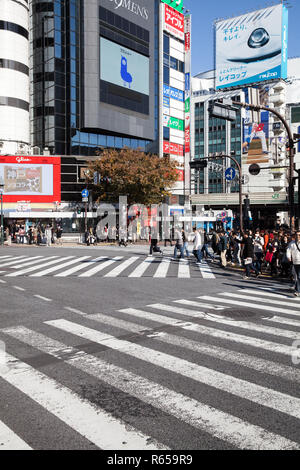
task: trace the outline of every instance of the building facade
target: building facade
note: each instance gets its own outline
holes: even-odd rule
[[[247,102],[248,88],[215,92],[215,71],[209,71],[195,77],[192,82],[193,86],[191,137],[192,159],[202,158],[213,154],[222,152],[226,155],[233,155],[242,166],[243,182],[243,196],[249,195],[252,216],[254,223],[272,225],[279,215],[282,221],[287,221],[288,201],[288,169],[289,163],[286,150],[287,136],[284,128],[280,121],[271,113],[263,112],[256,116],[238,108],[236,121],[232,122],[210,116],[209,108],[212,102],[225,100],[229,98],[235,101]],[[225,169],[236,166],[228,159],[220,159],[208,164],[207,168],[192,172],[191,179],[191,200],[193,204],[199,204],[216,209],[231,208],[238,214],[238,196],[239,188],[237,178],[230,182],[225,179]],[[254,85],[260,92],[261,103],[279,112],[289,123],[293,132],[299,132],[299,96],[300,58],[288,59],[288,79],[275,81]],[[258,164],[261,169],[259,175],[254,176],[249,173],[249,168],[252,163]],[[295,157],[296,167],[300,166],[299,153]],[[295,201],[297,203],[297,189]]]
[[[0,153],[7,154],[11,153],[14,154],[28,151],[30,142],[29,123],[29,14],[28,0],[19,0],[18,2],[11,0],[2,0],[0,6]]]

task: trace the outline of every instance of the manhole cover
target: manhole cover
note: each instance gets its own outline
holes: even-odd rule
[[[245,309],[241,308],[241,309],[236,308],[234,309],[229,309],[222,313],[222,315],[226,316],[228,318],[239,319],[243,319],[251,317],[251,318],[259,316],[258,313],[253,310],[249,309]]]

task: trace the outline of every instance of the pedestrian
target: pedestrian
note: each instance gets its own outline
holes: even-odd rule
[[[174,237],[175,239],[174,258],[177,259],[177,252],[179,249],[180,253],[180,258],[184,258],[183,246],[183,242],[182,233],[179,229],[175,229]]]
[[[188,235],[186,231],[182,227],[182,232],[183,248],[183,256],[185,252],[187,254],[185,255],[189,258],[190,256],[188,246]]]
[[[47,225],[45,231],[46,244],[50,247],[51,246],[52,230],[50,226],[51,225]]]
[[[258,271],[261,273],[262,262],[264,255],[263,251],[264,245],[264,239],[261,235],[259,229],[257,229],[255,233],[254,240],[254,255],[255,261],[254,263]]]
[[[31,226],[28,231],[29,246],[30,245],[32,245],[33,241],[33,231]]]
[[[242,240],[243,248],[243,252],[242,257],[244,262],[245,270],[244,279],[250,279],[251,275],[251,270],[255,272],[255,277],[259,277],[259,271],[253,263],[254,259],[254,242],[251,236],[250,235],[249,231],[246,231]]]
[[[153,252],[158,253],[160,253],[163,257],[163,252],[158,245],[158,235],[157,233],[153,233],[153,236],[151,233],[150,240],[150,256],[152,256]]]
[[[297,231],[296,234],[295,240],[291,242],[288,246],[287,251],[287,259],[293,263],[293,266],[296,277],[295,291],[294,294],[297,298],[300,294],[300,231]]]
[[[202,247],[201,240],[201,236],[199,232],[195,226],[193,229],[194,234],[193,247],[193,253],[197,261],[196,264],[201,264],[202,262],[202,253],[201,251]]]
[[[201,252],[202,250],[202,254],[204,257],[204,253],[206,258],[208,257],[213,260],[214,260],[214,256],[209,252],[208,246],[210,241],[206,229],[204,232],[204,241],[203,246]]]
[[[219,248],[221,255],[221,266],[225,268],[226,268],[227,264],[226,253],[227,253],[228,245],[228,240],[226,235],[224,231],[221,231],[220,234]]]
[[[127,247],[127,231],[125,229],[121,228],[119,230],[119,246],[122,246]]]
[[[62,233],[63,231],[60,225],[58,225],[56,230],[56,234],[57,244],[62,245]]]

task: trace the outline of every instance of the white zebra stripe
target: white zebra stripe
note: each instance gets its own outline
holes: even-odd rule
[[[163,259],[162,259],[153,277],[156,278],[166,278],[170,266],[171,260],[172,259],[165,258]]]
[[[179,258],[178,273],[178,278],[190,278],[190,271],[189,262],[188,260],[180,259]]]
[[[108,259],[102,256],[101,257],[95,258],[85,263],[83,263],[68,270],[61,273],[56,274],[54,277],[66,277],[77,272],[86,268],[89,267],[91,263],[95,263],[104,259]]]
[[[6,255],[4,256],[0,256],[0,259],[5,259],[9,258],[13,259],[14,258],[10,255]]]
[[[35,270],[52,265],[59,262],[59,261],[66,260],[71,258],[75,258],[73,256],[69,256],[59,260],[55,259],[49,262],[49,261],[40,265],[31,266],[31,267],[12,273],[6,275],[6,277],[16,277],[21,275],[26,274]],[[57,258],[56,256],[52,258]]]
[[[138,278],[142,276],[150,265],[152,263],[156,260],[155,259],[153,256],[153,258],[149,256],[128,276],[131,278]]]
[[[84,256],[82,257],[67,261],[67,262],[60,264],[37,273],[30,275],[30,277],[42,277],[48,274],[59,270],[65,267],[72,265],[90,258],[90,256]]]
[[[103,340],[103,333],[66,320],[61,319],[57,320],[47,321],[44,323],[98,344],[102,344],[112,349],[118,350],[133,357],[162,368],[231,394],[243,399],[249,400],[255,403],[287,414],[298,419],[300,418],[300,399],[238,378],[195,364],[171,355],[156,351],[146,347],[127,341],[114,338],[107,340]]]
[[[132,257],[126,260],[118,266],[104,276],[105,277],[115,277],[119,276],[122,272],[130,266],[136,261],[140,258],[138,257]]]
[[[253,309],[264,310],[270,312],[270,308],[272,308],[272,311],[275,312],[279,313],[283,313],[287,315],[299,315],[299,309],[298,311],[294,310],[289,310],[281,308],[267,306],[256,303],[242,302],[234,300],[224,299],[208,296],[199,296],[201,297],[197,297],[202,300],[228,304],[232,305],[236,305],[244,307],[249,307]]]
[[[113,264],[117,261],[119,261],[123,259],[123,257],[115,257],[115,258],[102,262],[104,263],[99,263],[98,265],[91,269],[78,276],[79,277],[90,277]]]
[[[299,304],[299,300],[293,299],[292,300],[291,295],[287,294],[279,294],[268,292],[265,289],[261,290],[256,290],[244,289],[240,289],[239,292],[243,293],[252,294],[252,293],[260,296],[267,297],[272,297],[280,299],[285,299],[287,302],[287,304],[292,303],[290,304],[297,303]]]
[[[210,266],[204,261],[203,260],[201,264],[199,267],[201,273],[204,279],[215,279],[215,276],[211,270]]]
[[[164,448],[161,444],[154,442],[149,443],[150,437],[122,422],[98,407],[83,399],[66,387],[58,383],[54,380],[25,363],[10,355],[6,354],[9,371],[4,373],[0,370],[0,375],[4,380],[12,385],[35,401],[49,412],[60,419],[77,432],[103,450],[155,450]]]
[[[12,268],[17,269],[18,269],[29,266],[33,266],[44,261],[54,259],[59,257],[57,256],[47,257],[41,256],[40,259],[31,261],[29,261],[16,265]],[[59,261],[58,259],[57,261]]]
[[[226,413],[193,399],[176,392],[110,363],[105,362],[102,358],[96,357],[69,347],[64,344],[23,327],[5,329],[4,332],[45,353],[63,360],[74,367],[85,372],[134,397],[179,419],[184,421],[195,428],[210,434],[219,439],[226,440],[236,447],[248,449],[299,449],[300,445],[280,436]],[[67,359],[66,353],[73,356]]]
[[[272,305],[282,305],[288,307],[299,307],[299,314],[300,312],[300,299],[293,302],[288,300],[284,301],[279,300],[267,299],[263,297],[259,297],[246,295],[231,293],[223,293],[219,295],[223,296],[247,300],[257,301]]]
[[[0,449],[3,450],[32,450],[31,447],[18,436],[8,427],[1,421],[0,422]]]
[[[0,265],[1,268],[8,266],[9,266],[19,263],[20,261],[24,261],[30,259],[29,257],[25,256],[20,256],[16,258],[13,261],[11,260]]]

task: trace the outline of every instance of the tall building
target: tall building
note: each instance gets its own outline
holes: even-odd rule
[[[51,153],[62,156],[62,200],[70,202],[81,198],[80,193],[85,185],[84,169],[89,159],[94,157],[98,148],[140,148],[144,151],[158,153],[161,157],[166,153],[178,158],[182,167],[178,170],[179,180],[173,192],[184,199],[185,86],[185,27],[181,1],[139,0],[135,2],[114,0],[56,0],[44,1],[30,0],[30,29],[31,45],[30,49],[31,79],[31,143],[42,150],[47,147]],[[168,103],[163,114],[163,98]]]
[[[27,151],[30,143],[29,122],[29,24],[29,15],[28,0],[22,0],[17,1],[10,0],[2,0],[0,4],[0,154],[13,154]]]

